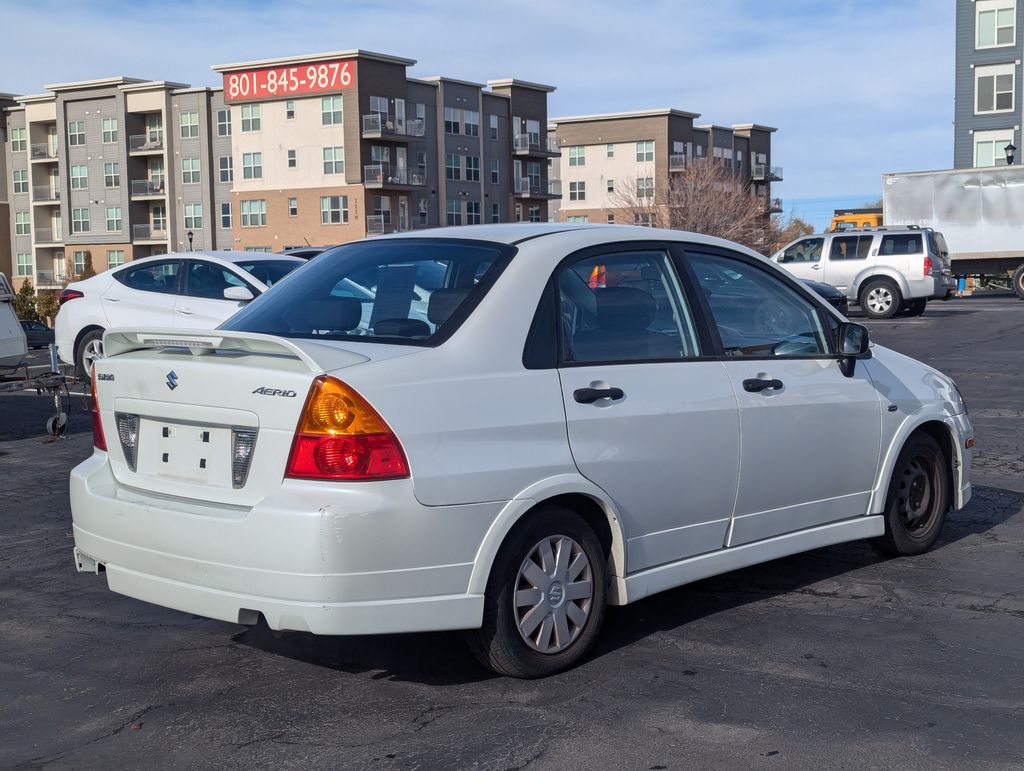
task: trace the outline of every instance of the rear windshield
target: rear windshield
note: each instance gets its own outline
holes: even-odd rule
[[[239,267],[247,272],[270,288],[290,272],[303,265],[303,263],[292,260],[241,260],[234,263]]]
[[[271,334],[285,337],[394,343],[433,346],[450,336],[470,314],[515,253],[513,248],[506,245],[459,239],[391,239],[353,243],[324,252],[274,291],[261,296],[222,325],[221,329]]]

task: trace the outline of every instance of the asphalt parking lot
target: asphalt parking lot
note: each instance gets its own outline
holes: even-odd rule
[[[680,768],[1021,768],[1024,764],[1024,388],[1024,302],[1005,296],[936,303],[920,318],[868,323],[873,339],[936,366],[957,379],[968,403],[978,442],[973,474],[974,498],[966,510],[951,515],[936,550],[916,558],[886,559],[861,542],[827,548],[690,585],[610,612],[596,653],[575,670],[540,682],[497,678],[474,663],[458,634],[326,639],[240,627],[155,607],[110,593],[102,576],[78,575],[72,563],[67,478],[70,467],[91,452],[90,416],[79,409],[71,415],[69,439],[46,443],[43,428],[51,402],[35,395],[0,396],[0,767],[237,767],[665,769]]]

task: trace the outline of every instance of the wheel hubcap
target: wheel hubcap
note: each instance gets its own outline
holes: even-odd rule
[[[102,358],[103,354],[102,340],[91,340],[86,345],[83,351],[83,367],[87,375],[91,375],[93,363],[97,358]]]
[[[877,313],[883,313],[889,310],[893,303],[893,297],[891,292],[887,288],[879,287],[872,290],[868,293],[867,302],[869,309]]]
[[[545,654],[559,653],[569,647],[583,631],[592,608],[593,596],[593,573],[588,557],[580,545],[568,536],[552,536],[542,540],[535,545],[521,564],[517,576],[513,611],[519,633],[530,648]]]
[[[934,496],[932,477],[924,460],[920,458],[914,458],[905,467],[901,476],[897,494],[898,513],[911,534],[916,534],[929,527]]]

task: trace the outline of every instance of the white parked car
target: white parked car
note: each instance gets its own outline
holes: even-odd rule
[[[140,259],[81,281],[70,283],[60,294],[61,307],[55,322],[55,340],[60,358],[87,374],[91,371],[91,361],[102,354],[102,334],[109,328],[131,325],[138,326],[189,328],[213,328],[225,320],[250,300],[261,294],[291,271],[307,262],[299,258],[250,252],[212,251],[173,253]]]
[[[157,604],[230,622],[325,634],[363,634],[468,628],[478,658],[497,671],[517,676],[543,676],[574,664],[593,644],[608,604],[621,605],[704,577],[839,542],[865,538],[896,554],[920,554],[936,541],[948,510],[969,501],[972,429],[958,389],[948,376],[868,341],[865,327],[848,322],[801,283],[753,252],[716,238],[647,228],[512,224],[461,227],[353,243],[327,252],[215,330],[112,330],[105,335],[106,357],[95,362],[94,454],[71,472],[71,499],[78,570],[105,571],[110,590]],[[444,279],[429,295],[425,321],[417,314],[413,291],[420,267],[432,261],[444,265]],[[337,288],[367,272],[375,274],[371,312]]]

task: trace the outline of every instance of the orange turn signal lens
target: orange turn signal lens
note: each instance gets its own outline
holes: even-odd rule
[[[302,434],[325,435],[357,435],[386,433],[388,429],[385,423],[369,404],[353,390],[337,379],[323,375],[315,381],[309,394],[303,416],[297,431]]]
[[[970,437],[965,440],[965,448],[970,449],[975,446],[975,441],[974,437]]]

